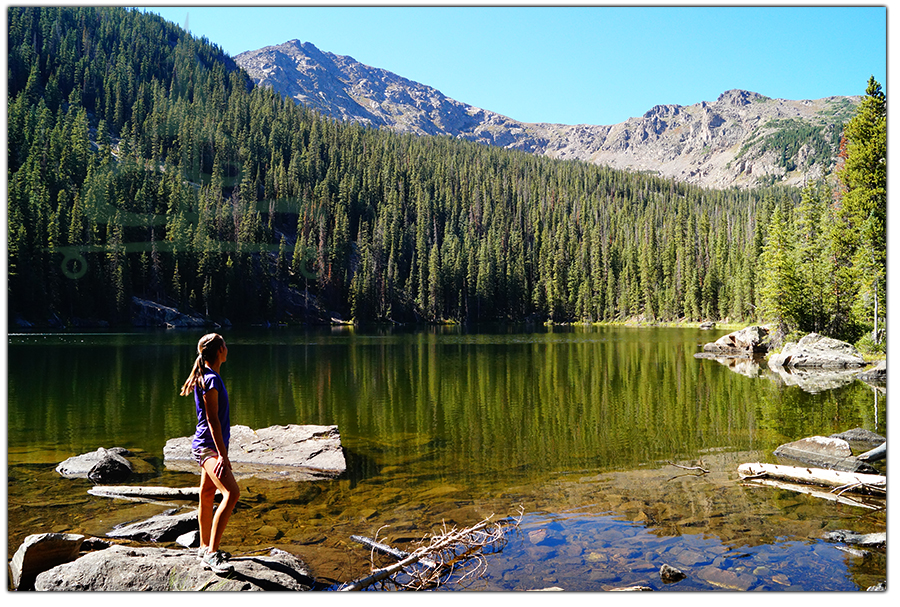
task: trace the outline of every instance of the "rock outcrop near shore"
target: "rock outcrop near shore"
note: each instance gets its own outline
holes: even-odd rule
[[[856,368],[866,366],[866,361],[855,347],[848,343],[814,333],[810,333],[796,342],[789,342],[785,344],[780,352],[772,355],[769,359],[768,364],[773,370],[781,368]]]
[[[765,326],[750,326],[722,337],[714,342],[704,345],[703,352],[707,354],[722,356],[750,356],[764,354],[767,350],[766,341],[769,331]]]
[[[234,425],[231,429],[231,437],[229,443],[229,458],[236,478],[251,476],[272,479],[289,479],[298,481],[324,479],[337,477],[346,470],[346,463],[343,453],[337,426],[299,425],[273,426],[257,430],[241,425]],[[167,469],[196,472],[198,468],[190,454],[192,437],[183,437],[168,440],[164,448],[164,459]]]
[[[271,549],[268,554],[249,556],[236,556],[228,561],[235,568],[232,573],[220,576],[205,568],[193,550],[113,545],[106,549],[91,552],[70,562],[58,565],[37,575],[34,584],[34,589],[40,591],[146,591],[158,592],[182,590],[233,591],[299,591],[312,589],[315,583],[304,563],[284,550]]]

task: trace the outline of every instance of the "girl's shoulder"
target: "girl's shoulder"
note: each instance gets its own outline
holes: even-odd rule
[[[223,381],[218,373],[206,366],[203,370],[202,381],[205,390],[215,389],[218,385],[224,385]]]

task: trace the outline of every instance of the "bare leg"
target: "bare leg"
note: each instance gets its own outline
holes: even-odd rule
[[[211,477],[207,472],[205,468],[201,468],[200,495],[200,500],[198,510],[198,518],[200,534],[200,541],[201,547],[209,547],[210,543],[213,520],[214,505],[215,493],[217,488]]]
[[[203,465],[204,476],[201,476],[201,484],[204,477],[210,481],[213,486],[212,491],[213,497],[217,488],[222,494],[222,501],[213,515],[211,510],[212,498],[209,499],[210,508],[208,512],[202,509],[203,497],[203,489],[201,485],[201,508],[198,514],[201,524],[201,544],[208,546],[210,552],[217,551],[226,525],[239,498],[240,492],[231,470],[226,470],[221,479],[215,476],[216,458],[210,458],[205,461]],[[204,543],[203,526],[203,515],[211,517],[211,524],[207,543]]]

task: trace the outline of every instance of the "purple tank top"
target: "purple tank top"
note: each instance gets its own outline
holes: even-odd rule
[[[197,385],[194,390],[197,421],[196,431],[192,441],[192,448],[204,448],[215,449],[215,445],[210,427],[207,422],[206,410],[202,395],[212,389],[216,389],[218,393],[218,418],[221,428],[223,439],[227,448],[230,438],[230,416],[228,395],[224,382],[219,374],[208,368],[204,368],[202,380]]]

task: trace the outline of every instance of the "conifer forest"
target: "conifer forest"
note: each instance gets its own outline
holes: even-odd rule
[[[310,304],[354,322],[467,322],[536,320],[540,322],[715,321],[776,323],[785,331],[814,331],[841,339],[883,343],[886,313],[886,96],[875,79],[859,83],[866,96],[844,129],[838,164],[831,176],[803,188],[705,189],[654,176],[541,157],[445,137],[402,135],[327,118],[252,82],[218,46],[156,16],[119,7],[8,7],[8,320],[128,323],[133,296],[236,324],[303,322]]]

